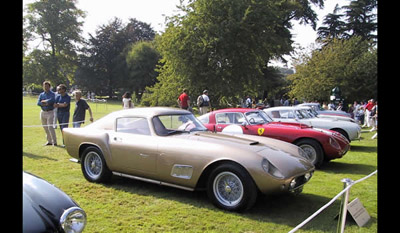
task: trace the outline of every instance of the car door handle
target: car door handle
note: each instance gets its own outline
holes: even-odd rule
[[[149,155],[142,153],[138,154],[142,157],[148,157]]]
[[[114,137],[114,141],[122,141],[122,138],[118,137]]]
[[[222,129],[222,126],[218,126],[215,128],[219,129]]]

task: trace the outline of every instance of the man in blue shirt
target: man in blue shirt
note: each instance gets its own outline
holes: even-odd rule
[[[57,88],[58,95],[57,96],[56,94],[54,107],[58,108],[57,109],[57,117],[59,124],[61,132],[62,134],[63,132],[63,128],[68,128],[69,121],[70,115],[70,103],[71,99],[69,95],[66,92],[67,87],[63,84],[60,84]]]
[[[40,116],[42,124],[43,127],[47,136],[47,142],[44,146],[51,145],[57,145],[57,141],[55,131],[53,127],[54,115],[54,111],[55,95],[50,89],[51,86],[49,81],[45,81],[44,83],[43,81],[43,88],[44,92],[42,92],[39,96],[38,100],[37,105],[41,107],[41,111]]]

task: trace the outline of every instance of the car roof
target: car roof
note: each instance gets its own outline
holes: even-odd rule
[[[191,114],[189,111],[181,109],[165,107],[141,107],[137,108],[134,108],[121,110],[111,113],[113,115],[121,117],[137,116],[144,117],[151,117],[159,115],[174,115],[187,114]]]
[[[149,119],[155,116],[164,115],[173,115],[192,114],[189,111],[181,109],[165,107],[138,107],[140,108],[125,109],[117,111],[112,112],[105,116],[90,124],[85,127],[87,129],[93,128],[94,129],[113,129],[114,121],[116,118],[127,117],[140,117]]]
[[[317,105],[321,105],[318,103],[303,103],[298,105],[305,106]]]
[[[248,112],[261,111],[258,109],[242,108],[228,108],[224,109],[220,109],[213,112],[219,113],[222,112],[239,112],[244,113]]]
[[[277,111],[282,110],[295,110],[295,107],[291,106],[281,106],[277,107],[273,107],[265,109],[264,110],[268,111],[272,111],[276,110],[274,111],[279,110]]]
[[[265,109],[263,109],[267,111],[280,110],[291,110],[306,109],[310,109],[310,107],[305,105],[301,106],[297,105],[295,106],[283,106],[273,107]]]

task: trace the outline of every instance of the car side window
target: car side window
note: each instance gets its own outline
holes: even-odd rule
[[[216,123],[219,124],[241,124],[246,121],[245,120],[244,115],[240,113],[220,113],[216,114]]]
[[[116,127],[116,131],[118,132],[134,134],[145,135],[151,135],[147,119],[143,118],[135,117],[124,117],[122,118],[117,118]]]
[[[215,115],[216,119],[216,123],[219,124],[228,124],[229,122],[229,120],[228,113],[219,113]]]
[[[281,118],[286,119],[293,119],[295,118],[293,112],[288,110],[283,110],[279,112],[281,113],[280,114]]]
[[[271,114],[269,114],[273,117],[271,118],[281,118],[279,111],[271,111]]]

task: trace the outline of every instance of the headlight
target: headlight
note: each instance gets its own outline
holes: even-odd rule
[[[262,166],[264,170],[264,171],[273,176],[277,178],[284,178],[284,175],[272,164],[266,159],[264,158],[262,161]]]
[[[309,181],[310,180],[312,176],[312,172],[308,172],[310,173],[306,173],[304,176],[305,181]]]
[[[334,138],[330,137],[329,140],[330,146],[331,144],[334,148],[338,149],[341,149],[339,144],[338,143]]]
[[[86,213],[81,208],[77,207],[72,207],[66,210],[65,210],[60,219],[60,224],[62,229],[67,233],[78,233],[82,232],[86,224]]]

